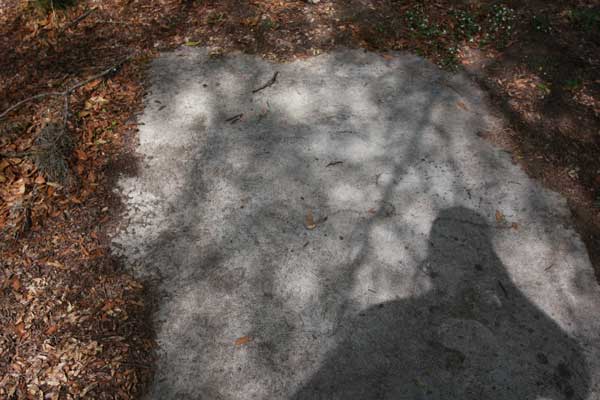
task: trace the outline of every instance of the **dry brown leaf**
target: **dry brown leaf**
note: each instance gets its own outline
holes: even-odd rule
[[[47,261],[46,264],[50,266],[52,266],[56,268],[63,269],[65,268],[64,265],[59,262],[55,261]]]
[[[316,224],[315,224],[312,210],[309,209],[307,213],[305,221],[305,225],[306,229],[312,230],[316,228]]]
[[[101,96],[94,96],[90,98],[90,101],[97,104],[104,105],[109,103],[109,100],[108,100]]]
[[[511,228],[517,230],[519,227],[520,226],[516,223],[514,221],[511,225]]]
[[[456,105],[460,108],[464,110],[464,111],[468,111],[468,107],[466,106],[464,102],[460,101],[457,101]]]
[[[248,336],[243,336],[235,340],[235,344],[236,346],[240,346],[249,343],[251,340],[252,339]]]
[[[505,217],[503,213],[498,210],[496,210],[495,216],[497,223],[501,223],[505,221]]]
[[[16,182],[17,184],[16,194],[23,195],[26,191],[26,184],[24,179],[23,178]]]

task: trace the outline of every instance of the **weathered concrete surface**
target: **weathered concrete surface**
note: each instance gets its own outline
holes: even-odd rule
[[[120,185],[127,204],[126,225],[114,240],[114,248],[141,276],[158,278],[162,295],[156,317],[160,355],[157,377],[148,397],[164,399],[600,399],[600,294],[583,244],[568,224],[569,214],[564,199],[528,179],[505,155],[479,138],[478,133],[496,122],[487,114],[484,96],[463,77],[446,75],[421,59],[404,54],[391,58],[357,51],[345,51],[285,65],[272,64],[243,54],[212,60],[205,50],[186,49],[161,56],[151,67],[152,84],[141,126],[139,151],[143,157],[140,176],[121,178]],[[276,70],[279,74],[275,84],[253,95],[252,91],[270,80]],[[312,210],[317,229],[305,228],[308,210]]]

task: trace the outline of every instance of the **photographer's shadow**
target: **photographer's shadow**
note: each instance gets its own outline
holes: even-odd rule
[[[519,400],[524,399],[585,399],[588,390],[589,378],[581,348],[551,319],[515,287],[493,248],[485,220],[478,214],[466,208],[457,207],[442,211],[433,224],[430,234],[429,256],[420,269],[433,286],[424,296],[378,304],[361,312],[340,328],[341,343],[327,357],[322,366],[295,395],[293,399],[475,399],[479,400],[494,399]]]

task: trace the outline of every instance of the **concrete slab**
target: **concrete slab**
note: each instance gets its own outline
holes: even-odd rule
[[[212,59],[206,49],[185,49],[162,55],[151,66],[151,85],[141,123],[139,151],[143,158],[140,176],[122,178],[119,186],[127,204],[126,225],[114,239],[114,249],[141,277],[158,278],[161,295],[156,320],[160,350],[157,376],[148,398],[171,399],[600,399],[600,294],[583,243],[569,225],[569,213],[563,197],[542,188],[511,163],[510,156],[488,145],[478,134],[497,123],[487,109],[485,96],[465,76],[445,74],[424,60],[404,53],[388,57],[348,49],[283,66],[241,54]],[[256,89],[269,82],[277,71],[276,83],[253,94]]]

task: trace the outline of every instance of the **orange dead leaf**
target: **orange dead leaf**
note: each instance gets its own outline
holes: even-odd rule
[[[15,326],[15,330],[17,334],[20,338],[22,338],[26,335],[25,326],[24,322],[21,322],[16,325]]]
[[[77,156],[77,158],[83,161],[84,161],[88,159],[88,155],[83,151],[79,149],[76,149],[75,152]]]
[[[42,175],[38,175],[35,179],[34,182],[37,184],[43,184],[45,183],[45,179]]]
[[[106,311],[112,309],[113,307],[113,302],[111,300],[107,300],[102,308],[102,311]]]
[[[75,196],[72,196],[68,199],[70,199],[72,203],[77,204],[82,204],[82,200]]]
[[[236,346],[240,346],[246,344],[251,341],[251,338],[248,336],[243,336],[235,340],[235,342],[234,342]]]
[[[47,335],[51,335],[55,333],[58,329],[58,325],[54,324],[49,327],[48,328],[45,332]]]
[[[456,105],[460,108],[466,111],[468,111],[468,107],[466,106],[464,102],[460,101],[457,101]]]
[[[19,279],[18,278],[14,278],[13,280],[12,278],[11,286],[14,291],[19,291],[19,290],[21,287],[21,283]]]
[[[91,82],[84,86],[85,90],[91,90],[97,87],[102,81],[101,79],[98,79]]]

